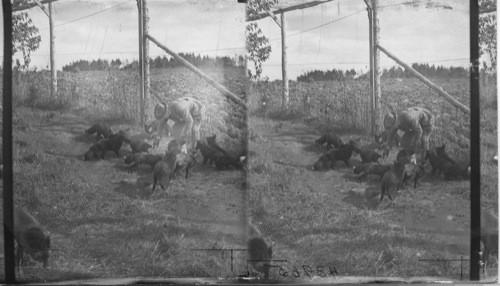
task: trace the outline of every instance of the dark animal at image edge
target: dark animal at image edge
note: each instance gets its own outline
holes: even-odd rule
[[[98,123],[93,125],[88,129],[85,132],[90,135],[95,134],[98,139],[102,139],[107,138],[112,134],[112,131],[109,126],[106,125],[102,123]]]
[[[19,207],[14,207],[14,236],[17,243],[17,248],[16,265],[18,265],[19,269],[23,261],[23,254],[25,250],[34,260],[43,263],[43,267],[46,268],[48,264],[48,260],[50,255],[50,236],[46,234],[38,221],[32,216]]]
[[[486,273],[486,268],[490,255],[495,255],[498,263],[498,233],[499,235],[498,226],[498,217],[494,215],[487,211],[481,211],[481,247],[483,267],[483,273]]]
[[[251,224],[249,224],[249,238],[247,242],[248,256],[249,263],[252,268],[259,272],[264,274],[264,278],[269,278],[269,274],[271,266],[271,262],[266,260],[272,260],[272,246],[268,246],[261,233]]]

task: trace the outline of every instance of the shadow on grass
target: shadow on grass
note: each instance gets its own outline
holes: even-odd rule
[[[153,180],[151,175],[148,174],[143,176],[139,177],[135,180],[127,181],[124,180],[119,182],[114,190],[119,193],[127,196],[134,199],[138,198],[141,199],[148,199],[153,193],[151,186]],[[158,185],[157,189],[161,189]]]
[[[366,188],[363,193],[349,192],[346,197],[341,200],[344,202],[350,204],[354,206],[359,209],[367,209],[372,210],[377,209],[381,202],[380,203],[379,197],[380,193],[380,189],[375,186],[371,186]]]

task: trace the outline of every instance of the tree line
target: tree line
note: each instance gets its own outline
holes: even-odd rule
[[[123,62],[119,59],[109,61],[107,60],[98,59],[90,61],[84,60],[79,60],[63,66],[62,70],[71,72],[86,71],[99,71],[117,69],[129,70],[130,69],[137,69],[140,63],[136,60],[129,63],[128,61]],[[193,53],[179,53],[179,55],[195,66],[198,67],[245,67],[245,60],[243,56],[240,56],[233,58],[227,56],[211,58],[213,57],[196,55]],[[172,57],[163,56],[163,57],[158,56],[153,59],[149,59],[150,68],[173,68],[182,66],[181,62]]]
[[[318,70],[310,71],[297,77],[297,81],[301,82],[322,81],[341,81],[354,78],[366,79],[369,77],[369,73],[359,75],[353,69],[345,71],[341,70],[333,69],[325,71]],[[447,67],[424,64],[413,63],[411,67],[424,76],[432,78],[463,78],[469,76],[469,70],[462,67]],[[410,71],[398,66],[394,66],[389,69],[383,69],[381,77],[384,78],[409,78],[414,76]]]

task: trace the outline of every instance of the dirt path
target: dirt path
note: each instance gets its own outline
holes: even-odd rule
[[[455,189],[468,189],[468,181],[450,182],[428,175],[421,180],[421,184],[417,189],[407,188],[399,192],[407,193],[417,205],[432,210],[432,213],[417,217],[412,211],[401,209],[396,209],[388,202],[379,203],[380,185],[380,178],[376,176],[370,176],[363,182],[357,182],[352,171],[352,166],[361,162],[359,155],[353,155],[350,161],[350,168],[346,167],[343,162],[337,162],[332,171],[320,172],[312,172],[312,165],[324,151],[314,144],[314,140],[322,136],[313,130],[309,126],[252,118],[250,126],[261,134],[263,143],[251,144],[251,148],[257,149],[263,146],[274,150],[272,154],[274,163],[280,164],[292,169],[297,182],[306,193],[316,193],[327,192],[329,196],[333,196],[335,201],[349,204],[361,210],[366,209],[397,211],[397,215],[387,224],[394,229],[405,229],[416,233],[431,234],[438,239],[462,249],[467,253],[469,246],[469,208],[468,201],[461,198],[457,195],[452,195]],[[396,155],[394,149],[388,159],[381,160],[381,164],[390,164]],[[342,135],[343,141],[361,137],[356,135]],[[426,197],[424,193],[430,193],[431,197]],[[428,166],[428,174],[431,166]]]

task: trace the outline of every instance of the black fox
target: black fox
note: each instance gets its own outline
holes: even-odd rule
[[[14,236],[17,242],[17,248],[16,265],[18,265],[19,269],[23,261],[23,254],[25,250],[34,260],[43,263],[43,267],[46,268],[48,264],[48,260],[50,255],[50,236],[46,234],[38,221],[24,210],[18,207],[15,207],[14,212]]]
[[[119,151],[121,147],[123,142],[126,137],[124,132],[121,131],[116,134],[112,134],[108,137],[110,138],[100,140],[100,141],[92,146],[91,145],[91,149],[97,150],[96,148],[98,148],[98,153],[99,152],[101,152],[101,159],[104,159],[105,154],[109,151],[113,151],[117,156],[118,157],[120,157]],[[94,152],[94,154],[97,154],[97,152]]]
[[[315,143],[318,144],[323,145],[321,144],[327,143],[327,149],[331,149],[332,148],[332,144],[335,148],[339,148],[342,143],[341,139],[337,136],[333,134],[326,134],[322,136],[319,139],[315,140]]]
[[[380,200],[381,202],[386,194],[392,202],[394,200],[400,187],[404,170],[404,165],[401,163],[396,161],[393,167],[382,176],[381,185],[381,195]]]
[[[217,157],[215,160],[216,169],[219,170],[228,169],[232,166],[237,169],[241,169],[243,168],[243,164],[240,158],[235,158],[231,156],[222,155],[222,156]]]
[[[220,152],[225,156],[227,156],[231,157],[231,156],[226,150],[219,146],[217,142],[216,141],[216,135],[215,134],[213,135],[214,136],[206,137],[208,145],[209,146],[216,150]]]
[[[264,239],[261,233],[249,222],[249,238],[247,242],[248,256],[248,261],[251,267],[258,272],[263,273],[265,279],[268,279],[271,266],[271,262],[266,260],[272,260],[272,246],[268,246],[268,243]]]
[[[443,146],[437,147],[436,148],[436,152],[437,156],[451,163],[452,165],[457,166],[457,163],[446,154],[445,148],[445,144],[441,145]]]
[[[164,191],[168,187],[172,178],[172,174],[173,174],[176,162],[176,154],[172,152],[167,152],[163,158],[157,162],[154,168],[153,173],[153,182],[152,191],[154,191],[158,183]]]
[[[100,152],[100,148],[98,147],[97,142],[95,145],[94,143],[84,155],[84,160],[89,161],[98,158],[98,153]]]
[[[134,139],[124,138],[124,142],[129,144],[133,153],[148,152],[148,150],[153,146],[142,140],[136,139]]]
[[[153,170],[156,164],[156,163],[162,159],[162,155],[155,155],[143,152],[139,153],[137,153],[127,156],[123,159],[125,164],[129,164],[134,163],[129,167],[134,167],[140,164],[145,164],[150,165]]]
[[[407,185],[407,180],[412,180],[413,178],[414,184],[414,188],[416,188],[418,184],[419,179],[423,177],[425,174],[425,168],[427,161],[423,161],[422,163],[416,164],[412,163],[408,163],[404,165],[404,171],[402,181],[402,186],[403,188],[406,183]]]
[[[365,178],[370,174],[377,175],[381,177],[385,174],[385,172],[389,171],[391,167],[389,166],[384,166],[377,163],[366,163],[361,165],[360,165],[353,168],[354,175],[355,174],[360,174],[357,179],[361,180]]]
[[[201,153],[204,159],[203,160],[203,164],[204,166],[207,162],[211,163],[215,163],[217,159],[224,156],[223,154],[216,150],[199,140],[198,141],[196,147],[196,149],[200,150]]]
[[[349,160],[352,155],[352,153],[354,148],[355,147],[350,144],[341,144],[338,149],[333,149],[327,152],[327,153],[332,163],[332,167],[336,162],[337,161],[343,161],[346,165],[346,166],[350,167],[349,162]]]
[[[100,139],[108,138],[112,133],[112,131],[108,125],[102,123],[98,123],[93,125],[90,128],[85,131],[87,134],[91,134],[91,135],[95,133],[97,138]]]
[[[425,155],[425,159],[428,159],[431,165],[432,169],[431,174],[435,175],[437,171],[438,174],[444,174],[444,171],[448,168],[452,166],[452,164],[444,159],[438,156],[430,150],[428,150]]]
[[[174,170],[172,174],[172,176],[174,179],[177,173],[185,170],[185,178],[187,179],[190,174],[189,173],[190,168],[192,168],[197,162],[195,157],[198,151],[198,150],[195,149],[191,154],[180,153],[176,155],[176,160]]]
[[[489,259],[490,255],[496,255],[498,261],[498,233],[499,235],[498,226],[498,218],[493,214],[488,211],[481,211],[481,245],[482,251],[483,273],[485,273],[486,266]]]
[[[378,161],[382,156],[375,151],[374,150],[366,149],[361,149],[355,146],[353,146],[353,151],[359,154],[362,160],[362,163],[366,163],[373,162],[377,163]]]
[[[313,168],[314,171],[324,171],[332,168],[333,165],[329,155],[325,153],[314,163]]]

